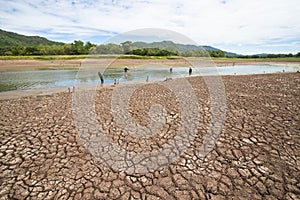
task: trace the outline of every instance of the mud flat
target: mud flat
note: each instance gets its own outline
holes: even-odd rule
[[[188,79],[195,91],[201,110],[199,118],[198,134],[185,154],[172,163],[162,169],[142,174],[130,174],[110,169],[107,165],[97,160],[84,146],[73,121],[72,110],[72,94],[68,93],[53,94],[44,96],[26,97],[0,101],[0,163],[0,199],[161,199],[300,199],[300,109],[299,105],[300,97],[300,73],[295,73],[241,76],[224,76],[223,81],[225,86],[227,107],[226,118],[220,137],[212,151],[203,159],[199,157],[198,150],[203,140],[210,119],[208,91],[201,77],[193,77]],[[97,92],[96,108],[98,121],[112,141],[127,150],[136,152],[149,151],[159,148],[173,138],[180,125],[180,113],[177,107],[177,102],[171,92],[157,84],[150,84],[133,94],[130,104],[130,111],[134,120],[142,125],[148,124],[149,120],[146,114],[151,103],[160,103],[166,107],[167,115],[172,120],[167,120],[168,127],[162,134],[146,139],[140,140],[122,132],[121,127],[116,127],[110,111],[112,89],[103,89]],[[176,80],[170,80],[177,84]]]
[[[176,67],[189,66],[192,64],[207,66],[215,65],[216,66],[222,66],[245,65],[277,65],[296,66],[300,66],[300,59],[219,59],[199,58],[185,58],[169,59],[165,58],[159,59],[139,59],[121,58],[116,57],[114,58],[102,58],[96,59],[92,58],[86,59],[75,59],[67,60],[69,59],[47,60],[40,60],[18,59],[0,59],[0,71],[13,71],[26,70],[67,69],[78,69],[83,66],[91,66],[103,68],[109,67],[112,68],[118,68],[126,66],[131,67],[135,67],[146,66],[150,63],[155,64],[151,66],[156,67],[161,67],[161,65]]]

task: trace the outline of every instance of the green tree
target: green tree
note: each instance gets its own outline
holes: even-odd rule
[[[92,52],[92,50],[96,45],[91,43],[90,41],[89,41],[85,43],[84,48],[85,52],[83,53],[88,54],[91,50]]]
[[[75,54],[83,54],[85,51],[84,44],[85,43],[79,40],[75,40],[74,43],[75,50]]]
[[[37,47],[35,46],[27,46],[25,49],[25,55],[40,55],[40,54]]]
[[[225,57],[225,52],[224,52],[220,50],[215,51],[213,50],[208,50],[209,55],[212,57]]]
[[[123,53],[126,54],[129,52],[130,52],[132,43],[131,41],[126,41],[122,43],[121,44],[123,48]]]
[[[175,53],[171,52],[164,49],[154,48],[144,48],[140,49],[134,49],[127,53],[129,54],[145,56],[165,56],[178,55]]]

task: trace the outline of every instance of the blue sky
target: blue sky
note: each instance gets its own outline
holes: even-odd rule
[[[28,35],[39,35],[52,40],[67,42],[77,40],[90,41],[94,43],[102,43],[114,36],[138,29],[150,30],[157,27],[161,36],[162,29],[178,32],[194,41],[199,45],[210,45],[228,51],[245,54],[266,53],[295,53],[300,51],[300,4],[299,0],[202,0],[105,0],[46,0],[42,1],[34,0],[0,0],[0,28],[6,30]]]

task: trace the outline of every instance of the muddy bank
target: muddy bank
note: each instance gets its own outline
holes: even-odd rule
[[[100,59],[83,59],[61,60],[0,60],[0,71],[10,71],[27,70],[64,69],[78,69],[83,66],[87,67],[91,67],[106,68],[106,67],[117,68],[126,66],[131,67],[139,67],[148,66],[150,62],[152,67],[161,67],[162,65],[175,67],[178,66],[188,66],[197,65],[210,66],[214,65],[219,66],[247,65],[256,65],[260,64],[263,65],[267,64],[272,65],[300,66],[300,60],[285,60],[259,59],[255,60],[251,59],[220,59],[215,60],[195,58],[169,59],[129,59],[107,58],[102,58]]]

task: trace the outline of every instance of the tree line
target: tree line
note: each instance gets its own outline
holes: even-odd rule
[[[19,56],[42,55],[76,55],[99,54],[128,54],[144,56],[171,56],[194,57],[228,57],[224,51],[218,50],[208,50],[200,49],[196,50],[192,49],[186,50],[179,50],[173,46],[169,46],[165,48],[138,48],[133,45],[131,41],[127,41],[120,44],[112,44],[114,43],[96,45],[89,42],[85,43],[79,40],[75,40],[73,43],[67,44],[42,45],[22,46],[0,46],[0,56]],[[231,56],[229,57],[248,58],[275,58],[296,57],[300,57],[300,51],[296,54],[276,54],[254,55],[243,55]]]
[[[81,40],[72,42],[71,44],[57,45],[45,45],[23,46],[8,46],[0,47],[0,56],[26,56],[35,55],[33,56],[42,55],[75,55],[98,54],[129,54],[145,56],[172,56],[195,57],[206,57],[209,55],[213,57],[224,57],[225,53],[221,51],[213,51],[197,50],[193,50],[179,51],[175,48],[170,47],[165,49],[155,48],[138,48],[130,46],[126,43],[119,44],[104,44],[96,45],[89,42],[83,43]]]
[[[271,54],[255,55],[240,55],[236,57],[238,58],[285,58],[298,57],[299,59],[300,55],[300,52],[299,52],[295,54],[290,53],[288,54]]]
[[[74,42],[70,44],[56,45],[43,45],[21,46],[4,46],[0,47],[0,55],[5,56],[21,56],[40,55],[79,55],[88,54],[92,48],[96,46],[96,45],[89,42],[85,43],[79,40],[75,40]]]

